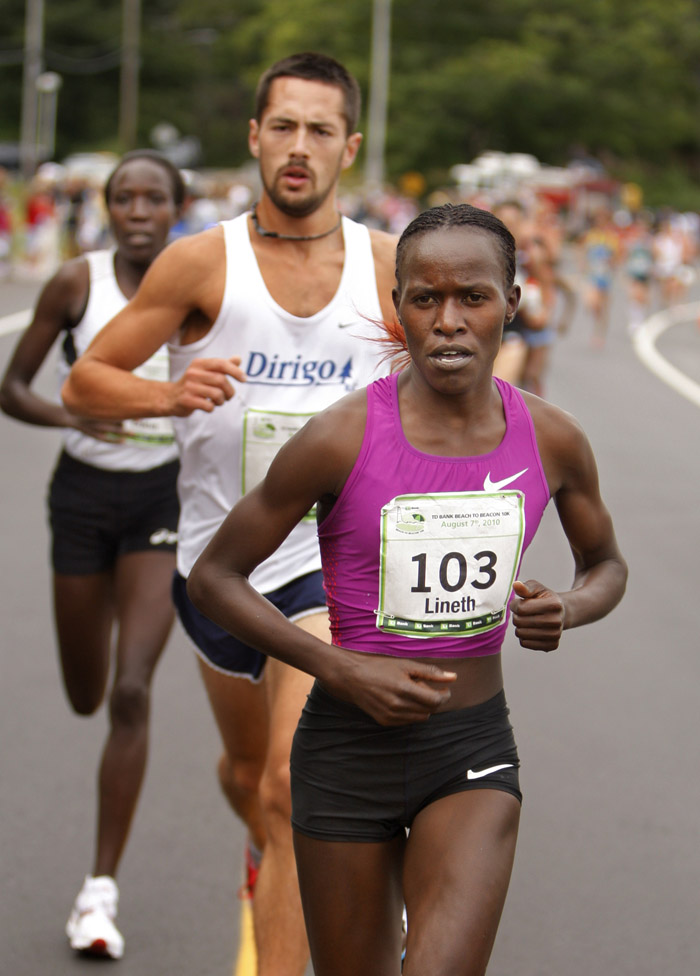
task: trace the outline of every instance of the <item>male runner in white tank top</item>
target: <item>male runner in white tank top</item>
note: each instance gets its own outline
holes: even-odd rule
[[[176,423],[184,474],[178,489],[189,513],[180,526],[180,578],[174,590],[181,619],[202,652],[201,670],[226,751],[219,762],[220,783],[233,808],[246,821],[253,846],[265,847],[253,903],[259,976],[302,976],[309,956],[298,892],[290,826],[289,759],[291,739],[312,680],[271,658],[259,683],[260,663],[230,663],[226,655],[249,650],[226,635],[214,634],[189,612],[182,578],[217,526],[217,505],[222,517],[264,466],[265,440],[286,436],[304,417],[379,375],[382,350],[367,339],[367,318],[393,319],[394,237],[339,220],[336,197],[339,175],[354,162],[362,137],[355,129],[359,112],[359,88],[341,65],[326,56],[306,53],[283,60],[264,73],[257,90],[256,118],[250,121],[249,147],[260,166],[263,189],[258,205],[232,230],[236,221],[175,242],[155,263],[134,300],[107,327],[82,358],[63,390],[68,408],[98,418],[169,416],[191,419]],[[269,579],[284,614],[315,635],[328,639],[328,625],[313,555],[305,541]],[[157,382],[134,377],[130,372],[166,341],[171,341],[171,381]],[[369,273],[353,283],[350,264],[368,258]],[[296,347],[277,349],[278,329]],[[233,256],[244,264],[236,286]],[[267,403],[257,399],[261,387],[269,382]],[[238,316],[244,347],[236,346]],[[258,342],[253,326],[260,312]],[[340,342],[352,349],[343,357]]]

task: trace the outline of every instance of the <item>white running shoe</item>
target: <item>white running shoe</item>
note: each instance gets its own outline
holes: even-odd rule
[[[88,874],[77,897],[66,927],[66,932],[72,949],[95,955],[109,956],[114,959],[120,959],[124,952],[124,938],[114,924],[117,913],[119,894],[115,880],[108,876],[93,877]]]

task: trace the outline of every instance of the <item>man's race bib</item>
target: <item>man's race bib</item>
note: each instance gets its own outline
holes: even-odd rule
[[[478,492],[400,495],[381,509],[380,589],[376,623],[379,629],[412,637],[449,636],[462,637],[491,630],[503,623],[521,555],[525,528],[524,494],[514,490],[494,493]]]
[[[126,420],[122,422],[122,432],[129,442],[146,446],[157,445],[171,445],[174,441],[174,432],[170,417],[155,417]],[[133,371],[133,375],[149,380],[164,381],[169,378],[169,365],[167,347],[161,347],[155,354]]]
[[[279,450],[297,431],[301,429],[314,413],[295,414],[247,408],[244,416],[243,431],[242,494],[245,494],[264,479],[272,461]],[[304,517],[304,521],[316,520],[316,506]]]

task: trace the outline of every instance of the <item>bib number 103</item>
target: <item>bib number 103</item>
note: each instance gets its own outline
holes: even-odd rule
[[[417,638],[435,635],[461,637],[492,630],[503,622],[521,552],[524,529],[524,497],[519,491],[397,496],[384,506],[381,513],[380,585],[376,619],[378,629]]]
[[[463,589],[468,582],[468,560],[462,552],[453,551],[447,553],[440,559],[437,571],[440,587],[449,594]],[[493,586],[497,578],[495,568],[497,557],[496,553],[490,550],[482,550],[474,554],[476,564],[476,578],[469,580],[471,586],[479,590],[486,590]],[[411,561],[416,564],[416,584],[410,587],[412,593],[430,593],[434,588],[427,583],[428,571],[428,552],[422,552],[413,556]],[[430,566],[434,573],[435,567]]]

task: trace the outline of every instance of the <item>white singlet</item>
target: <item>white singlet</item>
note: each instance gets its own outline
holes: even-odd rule
[[[137,471],[149,470],[175,460],[178,454],[171,423],[167,417],[124,422],[122,426],[126,439],[123,443],[102,441],[73,429],[65,428],[63,438],[64,449],[71,457],[101,469]],[[114,249],[85,253],[89,269],[89,295],[84,314],[80,321],[70,332],[77,358],[83,354],[94,337],[127,303],[127,299],[119,288],[114,271]],[[164,345],[145,363],[133,371],[142,378],[168,380],[168,349]],[[58,362],[59,390],[71,370],[64,348]]]
[[[657,234],[654,244],[654,248],[656,256],[656,271],[658,276],[662,278],[670,278],[675,275],[683,264],[684,252],[684,247],[682,239],[672,231]]]
[[[345,260],[339,287],[329,305],[310,317],[296,317],[274,302],[265,285],[249,237],[246,213],[223,224],[226,256],[225,291],[219,315],[207,335],[192,344],[170,345],[171,379],[177,380],[194,358],[239,356],[248,382],[235,384],[235,396],[211,413],[196,411],[187,418],[172,418],[182,460],[178,484],[181,507],[178,550],[178,570],[186,578],[195,561],[237,500],[263,478],[276,450],[309,418],[346,394],[389,372],[381,360],[387,348],[375,340],[381,334],[375,323],[382,319],[369,231],[363,226],[343,217]],[[296,578],[321,568],[314,518],[301,522],[275,553],[255,570],[250,580],[259,591],[267,594]]]

